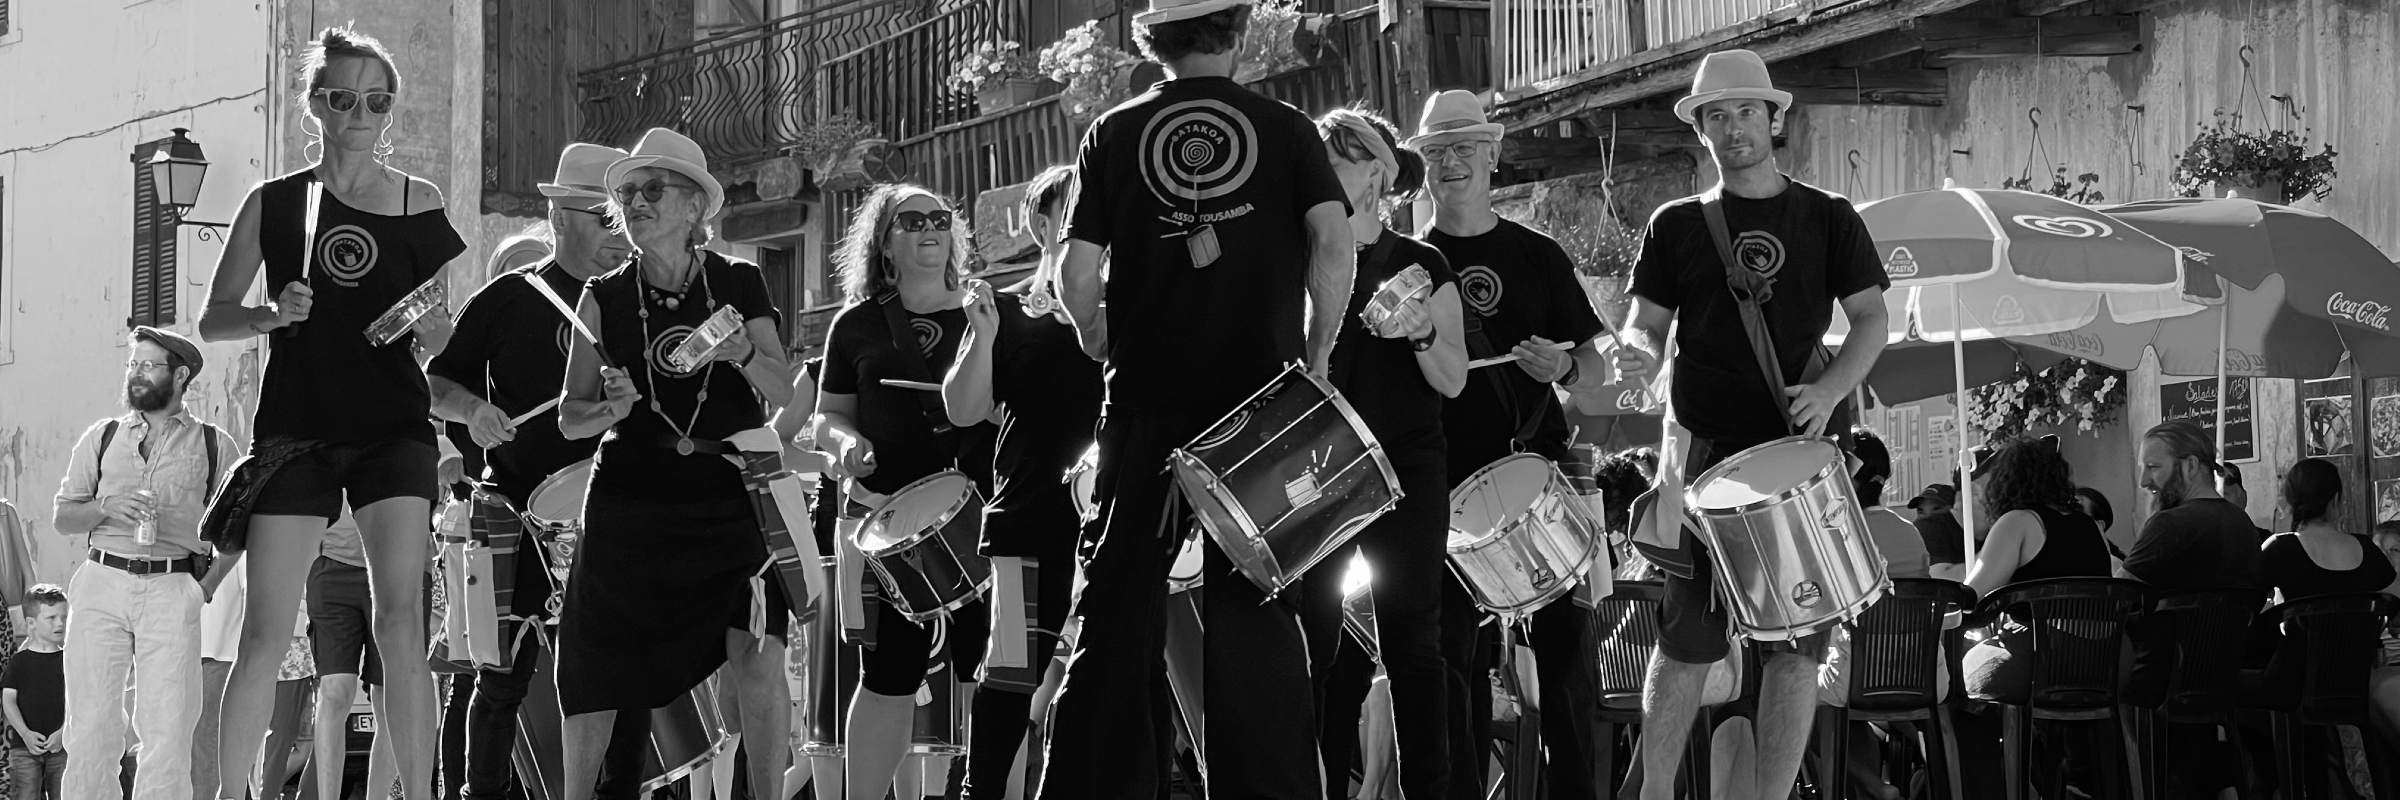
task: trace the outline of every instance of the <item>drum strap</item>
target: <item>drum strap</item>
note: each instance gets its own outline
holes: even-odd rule
[[[1743,267],[1732,245],[1720,185],[1703,192],[1702,209],[1712,240],[1725,269],[1728,290],[1737,301],[1741,319],[1754,355],[1765,379],[1772,406],[1784,412],[1787,429],[1790,422],[1783,375],[1767,323],[1763,318],[1762,305],[1772,299],[1772,281]]]
[[[1478,371],[1491,385],[1498,399],[1516,415],[1516,428],[1512,435],[1518,452],[1525,452],[1533,441],[1536,433],[1546,418],[1550,404],[1537,392],[1530,402],[1521,402],[1516,393],[1499,368],[1486,368]],[[1468,308],[1463,314],[1464,326],[1463,335],[1470,359],[1480,359],[1501,355],[1484,332],[1482,316]]]
[[[906,379],[920,382],[939,383],[943,377],[932,373],[916,340],[916,336],[896,290],[884,292],[876,301],[881,306],[893,348],[899,355],[904,369],[911,374]],[[953,432],[954,427],[949,421],[940,393],[928,391],[912,391],[919,403],[924,417],[937,437]]]
[[[1383,230],[1375,244],[1370,248],[1364,261],[1359,266],[1355,274],[1362,276],[1382,274],[1380,269],[1388,260],[1399,235],[1389,230]],[[1332,366],[1332,376],[1334,385],[1340,389],[1355,391],[1348,380],[1355,367],[1356,357],[1337,361]],[[1373,336],[1362,324],[1359,329],[1362,336]]]

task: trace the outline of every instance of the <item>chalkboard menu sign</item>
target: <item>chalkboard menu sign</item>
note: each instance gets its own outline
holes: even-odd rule
[[[2217,380],[2213,379],[2160,384],[2161,420],[2190,419],[2215,437]],[[2226,428],[2220,460],[2237,462],[2255,460],[2252,385],[2251,378],[2232,378],[2230,400],[2225,413]]]

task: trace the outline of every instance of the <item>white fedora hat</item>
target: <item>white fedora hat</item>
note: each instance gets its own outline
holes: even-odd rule
[[[723,208],[724,194],[722,186],[708,170],[706,154],[699,145],[687,137],[667,128],[651,128],[627,156],[616,161],[607,168],[605,186],[614,187],[622,185],[628,172],[645,167],[656,167],[680,173],[700,186],[707,195],[703,219],[715,218]]]
[[[604,186],[609,166],[629,155],[625,150],[588,143],[575,143],[567,146],[561,153],[553,182],[541,183],[537,188],[546,197],[573,200],[606,201],[609,195],[608,187]]]
[[[1150,9],[1133,17],[1133,23],[1146,26],[1195,18],[1237,6],[1251,5],[1257,0],[1151,0]]]
[[[1417,133],[1404,143],[1411,148],[1434,136],[1453,134],[1465,134],[1496,141],[1504,135],[1506,128],[1503,124],[1489,122],[1482,99],[1473,92],[1453,89],[1436,93],[1427,99],[1421,114]]]
[[[1765,63],[1755,52],[1743,48],[1709,53],[1697,69],[1690,94],[1674,103],[1674,113],[1686,123],[1694,122],[1698,107],[1714,101],[1732,99],[1757,99],[1773,103],[1780,109],[1788,110],[1792,100],[1790,93],[1774,89]]]

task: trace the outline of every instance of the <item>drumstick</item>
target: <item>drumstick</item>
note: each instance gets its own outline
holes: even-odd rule
[[[521,276],[563,315],[576,332],[580,334],[593,346],[601,364],[612,368],[614,367],[597,337],[584,323],[569,305],[534,272],[528,272]]]
[[[888,378],[881,380],[882,384],[890,387],[923,391],[932,391],[939,392],[943,388],[941,384]]]
[[[1468,365],[1470,369],[1480,368],[1517,361],[1521,358],[1517,355],[1513,353],[1507,355],[1471,360]],[[1547,350],[1564,351],[1572,348],[1575,343],[1567,342],[1555,342],[1544,346]]]
[[[310,181],[305,201],[303,242],[304,249],[299,282],[305,286],[310,284],[314,255],[318,247],[316,239],[319,228],[319,221],[324,185],[321,181]],[[283,335],[287,338],[297,335],[296,322],[283,326]]]
[[[557,406],[560,402],[560,397],[553,397],[544,403],[518,416],[512,418],[508,421],[508,425],[513,428],[523,424],[538,415]]]

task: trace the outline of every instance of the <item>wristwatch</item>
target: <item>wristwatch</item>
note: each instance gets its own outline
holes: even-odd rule
[[[1409,343],[1416,352],[1423,352],[1429,350],[1435,343],[1438,335],[1434,332],[1429,332],[1424,338],[1409,338]]]
[[[758,352],[758,348],[754,348],[740,360],[737,363],[737,369],[745,369],[755,358]]]

